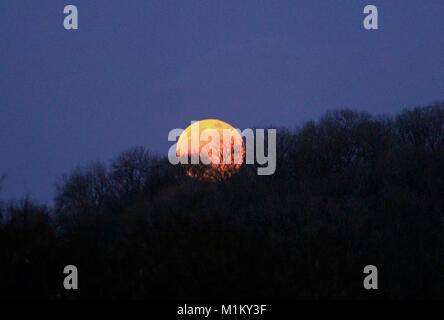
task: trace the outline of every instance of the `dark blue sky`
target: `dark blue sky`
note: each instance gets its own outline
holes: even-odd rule
[[[444,99],[444,0],[314,1],[96,1],[92,0],[46,1],[27,0],[13,1],[0,0],[0,171],[9,175],[0,198],[18,197],[29,193],[38,200],[47,201],[52,199],[56,178],[78,165],[86,164],[93,160],[107,161],[129,146],[143,145],[165,155],[171,143],[167,141],[168,130],[178,127],[185,128],[193,119],[218,118],[240,128],[272,124],[292,127],[304,121],[317,118],[327,110],[348,107],[379,113],[393,114],[403,108]],[[379,31],[365,31],[362,25],[363,7],[368,4],[376,4],[379,10]],[[73,4],[79,8],[79,31],[66,31],[63,27],[63,6]]]

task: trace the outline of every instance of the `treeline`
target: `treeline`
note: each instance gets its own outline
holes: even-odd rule
[[[405,110],[394,117],[378,117],[348,109],[329,112],[319,119],[294,130],[278,129],[276,174],[269,176],[257,176],[255,165],[243,165],[240,171],[230,178],[219,182],[196,181],[186,175],[180,167],[170,165],[166,159],[139,147],[124,151],[107,165],[99,162],[73,170],[58,180],[53,209],[28,200],[2,202],[0,217],[0,296],[56,299],[99,298],[142,298],[163,299],[186,298],[397,298],[444,298],[444,102],[428,106]],[[367,292],[362,286],[364,265],[377,265],[379,272],[379,291]],[[79,291],[63,290],[63,267],[74,264],[79,269]]]

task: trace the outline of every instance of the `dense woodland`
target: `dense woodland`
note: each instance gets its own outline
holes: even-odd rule
[[[0,297],[13,298],[77,299],[86,298],[165,299],[188,298],[271,298],[275,299],[324,298],[444,298],[444,102],[408,109],[392,117],[380,117],[347,109],[329,112],[316,121],[309,122],[294,130],[279,127],[277,139],[277,169],[273,176],[257,176],[255,165],[243,165],[238,173],[228,179],[217,182],[197,181],[187,176],[182,168],[169,164],[168,160],[140,147],[127,149],[107,164],[97,162],[74,170],[58,179],[53,207],[43,206],[29,198],[14,201],[3,198],[0,211]],[[363,287],[363,267],[369,264],[377,265],[379,272],[379,291],[366,291]],[[63,268],[71,263],[79,269],[79,291],[63,290]]]

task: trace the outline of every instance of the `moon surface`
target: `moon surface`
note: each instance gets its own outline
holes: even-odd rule
[[[176,153],[178,157],[185,157],[188,159],[187,164],[182,164],[188,175],[199,180],[219,181],[229,177],[238,171],[244,161],[245,153],[245,146],[241,135],[233,126],[223,121],[215,119],[207,119],[195,122],[186,128],[179,137],[176,148]],[[192,163],[193,156],[198,163]]]

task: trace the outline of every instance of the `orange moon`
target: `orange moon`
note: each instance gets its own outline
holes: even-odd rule
[[[215,119],[207,119],[194,122],[183,131],[178,140],[176,148],[176,153],[178,157],[186,157],[188,160],[188,164],[182,164],[188,175],[199,180],[220,181],[236,173],[242,165],[245,155],[245,147],[242,137],[234,127],[223,121]],[[192,164],[191,157],[199,158],[199,164]]]

